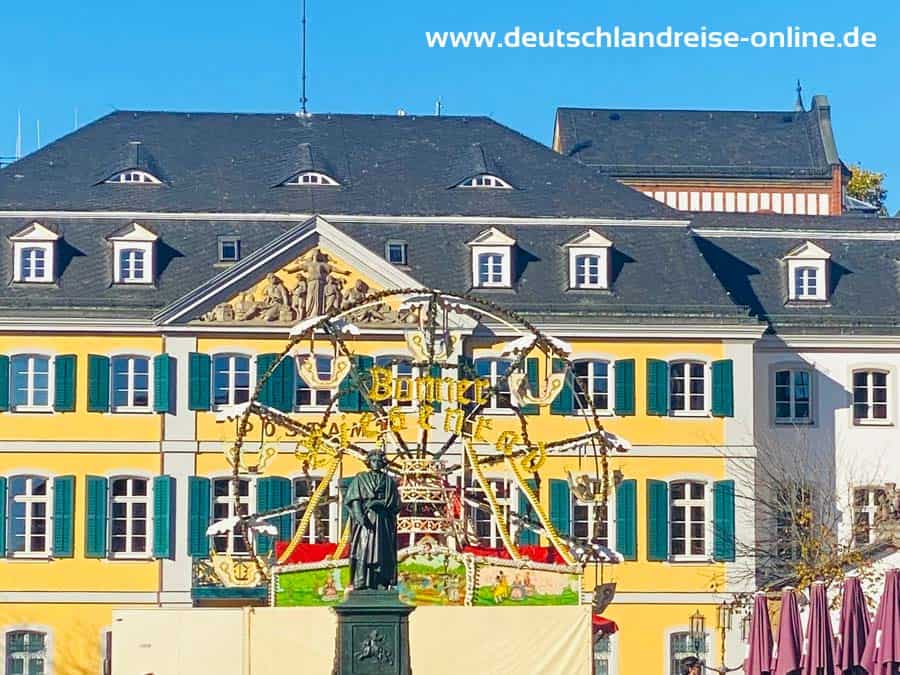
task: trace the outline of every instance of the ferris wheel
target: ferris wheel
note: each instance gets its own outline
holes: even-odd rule
[[[234,482],[248,475],[263,475],[276,450],[266,439],[291,443],[300,469],[310,481],[306,496],[278,509],[213,523],[207,534],[239,529],[264,581],[272,564],[285,563],[303,542],[318,507],[341,498],[329,490],[349,463],[363,461],[374,448],[386,455],[389,471],[398,476],[403,507],[397,522],[400,556],[426,544],[454,551],[494,545],[514,561],[522,559],[524,543],[544,538],[562,563],[571,567],[594,561],[617,563],[622,558],[604,544],[596,530],[581,539],[557,527],[539,496],[549,458],[558,455],[576,457],[578,470],[565,476],[572,494],[597,513],[605,509],[610,487],[609,455],[629,450],[627,442],[604,429],[568,345],[514,313],[480,297],[417,287],[362,294],[327,312],[295,323],[282,350],[261,375],[249,401],[222,411],[219,418],[234,423],[234,440],[226,445]],[[267,406],[267,391],[293,385],[294,369],[321,405],[315,417]],[[276,533],[272,520],[294,513],[292,537],[273,557],[257,551],[257,537]],[[545,411],[559,404],[578,408],[577,429],[568,423],[563,433]],[[334,557],[340,557],[349,539],[350,521],[342,522]],[[487,522],[493,523],[488,542],[484,530]],[[235,513],[241,513],[235,489]],[[260,434],[259,450],[254,449],[256,434]],[[473,349],[488,356],[473,358]]]

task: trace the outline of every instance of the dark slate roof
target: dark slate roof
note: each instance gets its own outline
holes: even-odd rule
[[[617,177],[712,178],[789,178],[830,177],[833,164],[839,163],[830,124],[830,109],[825,98],[819,96],[812,110],[782,112],[560,108],[557,112],[557,147],[560,152]]]
[[[733,303],[705,263],[688,227],[644,227],[636,225],[614,225],[597,229],[613,242],[611,291],[568,291],[568,257],[563,245],[587,229],[582,226],[530,224],[498,227],[517,240],[515,289],[509,290],[479,290],[475,292],[535,319],[557,319],[575,324],[599,318],[683,323],[693,321],[756,324],[745,309]],[[24,219],[0,218],[0,277],[7,285],[0,297],[0,314],[7,317],[40,315],[151,318],[163,308],[223,271],[217,263],[217,235],[239,235],[244,258],[300,223],[287,221],[141,219],[140,224],[159,235],[158,282],[153,288],[111,286],[111,253],[106,238],[131,220],[56,218],[52,223],[60,233],[59,286],[11,284],[11,257],[9,236],[29,224]],[[470,249],[467,245],[485,226],[453,223],[409,224],[331,223],[382,258],[388,239],[408,242],[408,274],[425,285],[459,293],[471,289]]]
[[[752,314],[768,322],[771,331],[776,333],[899,334],[900,328],[900,220],[856,217],[813,217],[770,215],[706,213],[695,215],[693,222],[699,248],[721,282],[737,302],[750,308]],[[807,240],[831,253],[829,300],[824,303],[788,302],[786,263],[782,260],[787,253]]]
[[[89,124],[0,171],[0,210],[122,211],[232,213],[312,213],[366,215],[655,218],[680,218],[677,212],[607,178],[486,117],[387,116],[320,114],[305,117],[292,114],[225,114],[145,112],[115,112]],[[135,140],[165,184],[161,185],[96,184],[111,174],[127,168]],[[277,187],[283,180],[306,168],[319,166],[342,184],[339,188]],[[511,190],[449,189],[478,170],[488,166],[517,189]]]

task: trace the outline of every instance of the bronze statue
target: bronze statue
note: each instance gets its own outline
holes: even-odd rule
[[[354,590],[385,590],[394,587],[397,582],[397,516],[402,505],[396,481],[385,472],[387,461],[384,453],[377,449],[368,453],[366,461],[369,470],[356,475],[348,486],[345,499],[352,523],[350,550],[350,567],[351,583]]]

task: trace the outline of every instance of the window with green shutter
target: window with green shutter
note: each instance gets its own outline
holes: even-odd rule
[[[616,550],[627,560],[637,560],[637,498],[636,494],[637,482],[634,478],[621,481],[615,488],[616,533]]]
[[[713,488],[714,526],[714,560],[731,562],[735,561],[735,482],[731,480],[715,481]]]
[[[524,491],[519,490],[518,503],[518,513],[532,521],[536,520],[534,511]],[[536,532],[521,527],[518,532],[518,543],[522,545],[538,545],[539,541],[539,537]],[[527,479],[526,483],[532,491],[537,490],[537,482],[533,479]]]
[[[350,374],[342,380],[339,388],[338,409],[343,412],[362,412],[369,411],[370,407],[366,396],[360,391],[360,387],[368,388],[370,386],[371,370],[374,365],[373,357],[355,354],[352,358],[352,368]]]
[[[257,482],[257,512],[261,513],[285,507],[291,505],[291,484],[289,479],[276,476],[260,478]],[[287,514],[267,520],[278,528],[278,540],[289,540],[291,536],[291,515]],[[257,538],[257,552],[261,555],[266,555],[272,550],[273,538],[268,535],[260,534]]]
[[[549,479],[550,506],[550,520],[557,532],[564,536],[569,536],[571,525],[571,495],[568,481],[564,479]]]
[[[0,558],[5,557],[7,552],[6,541],[7,519],[6,520],[7,496],[7,478],[0,476]]]
[[[293,357],[287,356],[279,362],[260,390],[258,399],[260,403],[284,412],[292,412],[294,405],[294,396],[296,372],[296,366]],[[265,374],[278,359],[278,354],[262,354],[257,356],[257,382],[261,381]]]
[[[211,498],[210,491],[210,480],[204,477],[190,476],[188,481],[189,503],[189,513],[188,542],[189,554],[193,557],[205,558],[209,556],[210,546],[206,531],[209,526]]]
[[[173,533],[175,528],[174,514],[175,494],[176,486],[174,477],[165,475],[153,477],[153,556],[162,559],[174,559]]]
[[[539,395],[539,358],[530,357],[525,359],[526,379],[528,387],[532,395]],[[538,415],[540,412],[540,406],[535,404],[524,405],[520,408],[520,412],[524,415]]]
[[[341,534],[350,518],[349,510],[346,504],[346,491],[353,477],[350,476],[341,478],[339,482],[340,502],[340,530]]]
[[[107,538],[108,482],[106,478],[97,476],[86,476],[85,556],[89,558],[104,558],[107,554]]]
[[[165,354],[160,354],[154,357],[154,364],[153,368],[154,378],[154,409],[156,412],[167,413],[171,411],[170,404],[171,400],[170,391],[170,383],[171,359],[169,355]]]
[[[60,355],[55,357],[54,364],[55,375],[54,388],[54,409],[58,412],[71,412],[75,410],[76,390],[76,366],[77,360],[75,355]]]
[[[711,368],[712,386],[712,402],[711,411],[714,417],[734,417],[733,363],[731,359],[713,361]]]
[[[5,355],[0,355],[0,412],[7,411],[9,408],[9,378],[10,366],[9,357]]]
[[[651,561],[665,561],[668,557],[668,484],[663,481],[648,479],[647,484],[647,558]]]
[[[53,479],[53,510],[54,514],[53,531],[53,556],[59,558],[74,557],[74,506],[75,476],[59,476]]]
[[[574,393],[572,383],[573,373],[567,372],[563,387],[551,404],[551,414],[558,415],[571,415],[573,412],[574,400]],[[567,371],[567,364],[563,359],[555,358],[552,361],[553,373],[561,373]]]
[[[622,359],[614,362],[615,392],[615,413],[619,416],[629,416],[635,414],[635,359]]]
[[[110,360],[106,356],[90,354],[88,358],[88,412],[109,412],[109,394]]]
[[[656,359],[647,359],[647,415],[664,416],[668,414],[669,408],[668,395],[669,391],[668,372],[668,362]]]
[[[189,410],[202,411],[211,410],[211,360],[208,354],[193,352],[188,357],[189,382],[188,404]]]

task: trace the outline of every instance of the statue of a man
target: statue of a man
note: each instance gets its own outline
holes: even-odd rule
[[[370,590],[389,589],[397,584],[397,516],[402,505],[396,481],[385,472],[387,461],[384,453],[374,449],[368,454],[366,462],[369,470],[356,475],[348,486],[345,499],[352,523],[350,550],[350,567],[351,583],[354,590]]]

